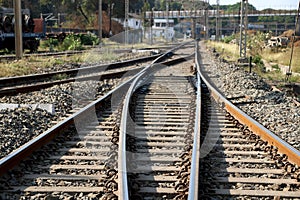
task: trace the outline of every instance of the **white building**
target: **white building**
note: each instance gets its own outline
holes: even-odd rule
[[[142,27],[142,20],[133,18],[129,18],[128,20],[128,24],[129,28],[134,29],[141,29]]]
[[[172,40],[174,37],[175,32],[174,31],[174,20],[172,19],[154,19],[154,23],[152,27],[152,31],[153,37],[162,37],[168,40]]]
[[[130,29],[134,29],[134,30],[138,29],[142,29],[142,20],[134,18],[129,18],[128,21],[128,26]],[[124,28],[125,26],[125,24],[124,19],[112,18],[116,21],[122,24],[123,24]]]

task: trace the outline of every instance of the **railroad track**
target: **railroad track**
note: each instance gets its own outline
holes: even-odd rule
[[[38,56],[42,57],[61,56],[69,56],[81,54],[88,52],[86,51],[66,51],[62,52],[41,52],[28,54],[24,54],[24,57]],[[16,58],[16,56],[14,55],[0,55],[0,60],[15,60]]]
[[[296,150],[244,114],[219,94],[200,73],[194,74],[194,61],[186,57],[181,59],[171,60],[166,65],[156,64],[150,65],[106,95],[85,107],[0,161],[0,191],[2,199],[11,199],[19,197],[29,197],[39,199],[47,198],[100,199],[222,199],[230,198],[235,199],[283,198],[291,199],[299,197],[299,176],[300,153]],[[196,47],[195,61],[198,73],[202,64]],[[28,158],[18,165],[25,157]],[[194,48],[190,49],[193,54]]]
[[[204,105],[209,105],[206,110],[207,118],[202,122],[201,131],[202,141],[201,153],[206,156],[201,159],[200,174],[200,198],[206,199],[217,198],[215,199],[237,198],[242,197],[248,199],[252,199],[271,198],[275,197],[280,198],[294,198],[299,197],[300,193],[299,170],[294,164],[290,163],[285,155],[279,153],[277,148],[251,131],[247,126],[243,125],[208,95],[202,99]]]
[[[300,152],[282,140],[273,133],[256,122],[240,110],[233,104],[220,94],[205,77],[203,71],[201,74],[203,88],[202,93],[201,143],[201,148],[200,152],[201,156],[200,165],[199,198],[204,199],[295,199],[299,199],[300,195]],[[198,55],[199,62],[198,71],[201,71],[201,55]]]
[[[137,59],[120,62],[116,63],[101,65],[95,65],[76,69],[66,70],[48,73],[23,76],[4,78],[0,78],[0,94],[3,95],[14,95],[14,94],[27,92],[49,87],[60,84],[68,83],[73,82],[80,79],[85,80],[99,78],[105,79],[114,78],[122,75],[130,70],[135,71],[141,70],[143,66],[140,66],[140,64],[146,64],[157,58],[160,55],[155,55]]]
[[[125,116],[128,112],[123,112],[123,119],[121,123],[121,132],[124,131],[124,135],[127,139],[126,147],[127,151],[126,157],[119,155],[119,164],[126,163],[119,173],[119,177],[122,177],[122,171],[127,171],[124,178],[124,182],[120,187],[128,188],[120,195],[127,199],[185,199],[188,193],[191,162],[191,156],[193,147],[194,127],[196,100],[195,89],[193,83],[194,75],[188,66],[193,66],[193,60],[184,62],[182,64],[169,67],[163,70],[160,69],[152,75],[147,74],[142,78],[146,82],[141,82],[136,86],[137,90],[131,96],[130,102],[128,106],[129,110],[129,116]],[[125,147],[121,145],[119,152],[124,152]],[[124,118],[128,119],[126,124]]]
[[[1,165],[0,170],[3,175],[0,182],[2,198],[7,199],[16,198],[16,195],[32,196],[34,198],[49,198],[59,194],[80,198],[80,195],[96,198],[104,197],[112,199],[116,197],[118,183],[117,176],[118,163],[117,160],[118,153],[119,133],[120,119],[122,102],[120,101],[128,88],[132,82],[127,81],[113,91],[102,98],[92,103],[55,126],[8,156],[1,160]],[[18,162],[32,153],[37,152],[22,163],[10,173],[4,173],[13,167]],[[97,107],[97,116],[91,117],[90,111],[95,109]],[[64,134],[59,134],[61,130],[65,130]],[[117,91],[117,101],[114,96]],[[36,151],[39,147],[43,147],[40,150]],[[168,64],[176,62],[172,60]],[[74,128],[74,121],[76,126],[76,131]],[[43,146],[48,142],[48,146]],[[71,128],[65,129],[71,125]],[[41,163],[37,160],[43,160]],[[161,61],[160,57],[157,62]],[[111,103],[116,101],[112,106]],[[92,117],[92,121],[88,120]]]

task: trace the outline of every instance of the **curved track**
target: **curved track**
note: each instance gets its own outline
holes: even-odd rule
[[[137,84],[132,91],[127,94],[130,98],[127,105],[125,104],[124,109],[128,108],[128,112],[124,111],[121,123],[121,136],[126,136],[126,144],[121,144],[119,153],[123,153],[126,148],[126,155],[119,156],[119,165],[125,164],[119,172],[119,177],[123,176],[121,188],[129,188],[119,195],[127,199],[186,199],[189,188],[189,179],[191,163],[191,156],[193,147],[194,127],[196,100],[195,89],[193,83],[194,79],[193,70],[193,60],[188,60],[180,64],[164,68],[163,66],[154,66],[150,71],[139,77]]]
[[[173,50],[188,52],[196,50],[195,67],[191,56],[167,62],[163,65],[153,63],[138,73],[133,78],[119,86],[105,96],[82,109],[29,143],[0,161],[0,189],[3,199],[22,197],[44,198],[103,199],[224,199],[277,199],[281,197],[295,199],[300,196],[300,175],[299,171],[300,153],[243,113],[218,93],[205,78],[201,71],[201,59],[197,49],[191,46],[184,47],[180,46]],[[198,73],[193,73],[196,65]],[[28,158],[18,165],[25,157]],[[159,58],[156,63],[163,59]]]
[[[113,199],[116,195],[118,183],[117,174],[118,163],[117,163],[120,117],[121,113],[122,97],[130,85],[131,79],[102,98],[92,103],[63,121],[22,147],[0,161],[0,171],[3,175],[0,181],[2,198],[7,199],[16,198],[19,194],[22,196],[31,196],[35,198],[49,198],[61,193],[64,197],[71,196],[80,199],[80,195],[92,197],[96,199],[101,198],[109,198]],[[36,152],[9,173],[4,173],[8,170],[11,169],[24,158],[29,156],[32,152]],[[164,64],[169,65],[177,61],[171,60]],[[162,57],[155,61],[157,62],[162,61]],[[59,134],[61,130],[64,130],[63,134]],[[183,62],[180,58],[178,62]],[[95,108],[97,115],[95,115]],[[75,124],[76,130],[74,129]]]

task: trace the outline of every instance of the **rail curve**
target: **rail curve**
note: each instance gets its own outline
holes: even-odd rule
[[[1,198],[8,199],[17,196],[39,198],[55,198],[60,197],[78,199],[86,198],[95,199],[189,199],[264,198],[278,198],[282,197],[291,199],[300,197],[300,153],[295,149],[241,111],[218,92],[206,78],[201,68],[201,56],[198,49],[198,42],[195,41],[191,47],[189,43],[180,45],[158,58],[148,66],[98,100],[91,103],[0,161],[0,184]],[[176,51],[178,55],[190,52],[188,56],[170,60],[170,55]],[[163,58],[167,58],[166,62],[158,64]]]

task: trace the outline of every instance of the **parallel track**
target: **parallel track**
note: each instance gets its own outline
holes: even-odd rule
[[[57,56],[55,57],[60,56],[69,56],[81,54],[88,52],[86,51],[66,51],[64,52],[41,52],[29,54],[24,54],[23,57],[30,57],[35,56],[46,57]],[[0,61],[3,60],[15,60],[16,58],[16,56],[14,55],[0,55]]]
[[[127,61],[109,64],[103,65],[97,65],[75,69],[69,70],[60,71],[48,73],[23,76],[7,78],[0,78],[0,95],[13,95],[19,93],[29,92],[44,88],[50,87],[54,85],[62,84],[67,83],[78,81],[80,79],[84,80],[93,79],[100,77],[103,79],[114,78],[122,76],[125,73],[131,70],[137,72],[143,68],[135,65],[143,63],[148,63],[153,60],[160,56],[156,55]],[[61,76],[66,78],[59,80],[55,80]]]
[[[179,60],[169,62],[170,67],[159,65],[151,65],[137,74],[135,78],[124,83],[101,99],[94,102],[59,124],[23,148],[24,153],[18,150],[0,162],[0,174],[4,174],[0,180],[2,198],[13,198],[18,194],[22,196],[40,198],[64,197],[100,199],[212,199],[270,199],[282,197],[297,199],[300,195],[300,175],[299,171],[300,153],[285,143],[241,112],[223,97],[206,81],[201,73],[191,74],[193,62],[187,59],[181,59],[178,66]],[[16,165],[18,161],[35,151],[34,154],[9,173],[5,172]],[[196,50],[196,66],[200,73],[201,60]],[[200,107],[198,103],[202,103],[200,124]],[[37,151],[38,146],[43,148]]]

